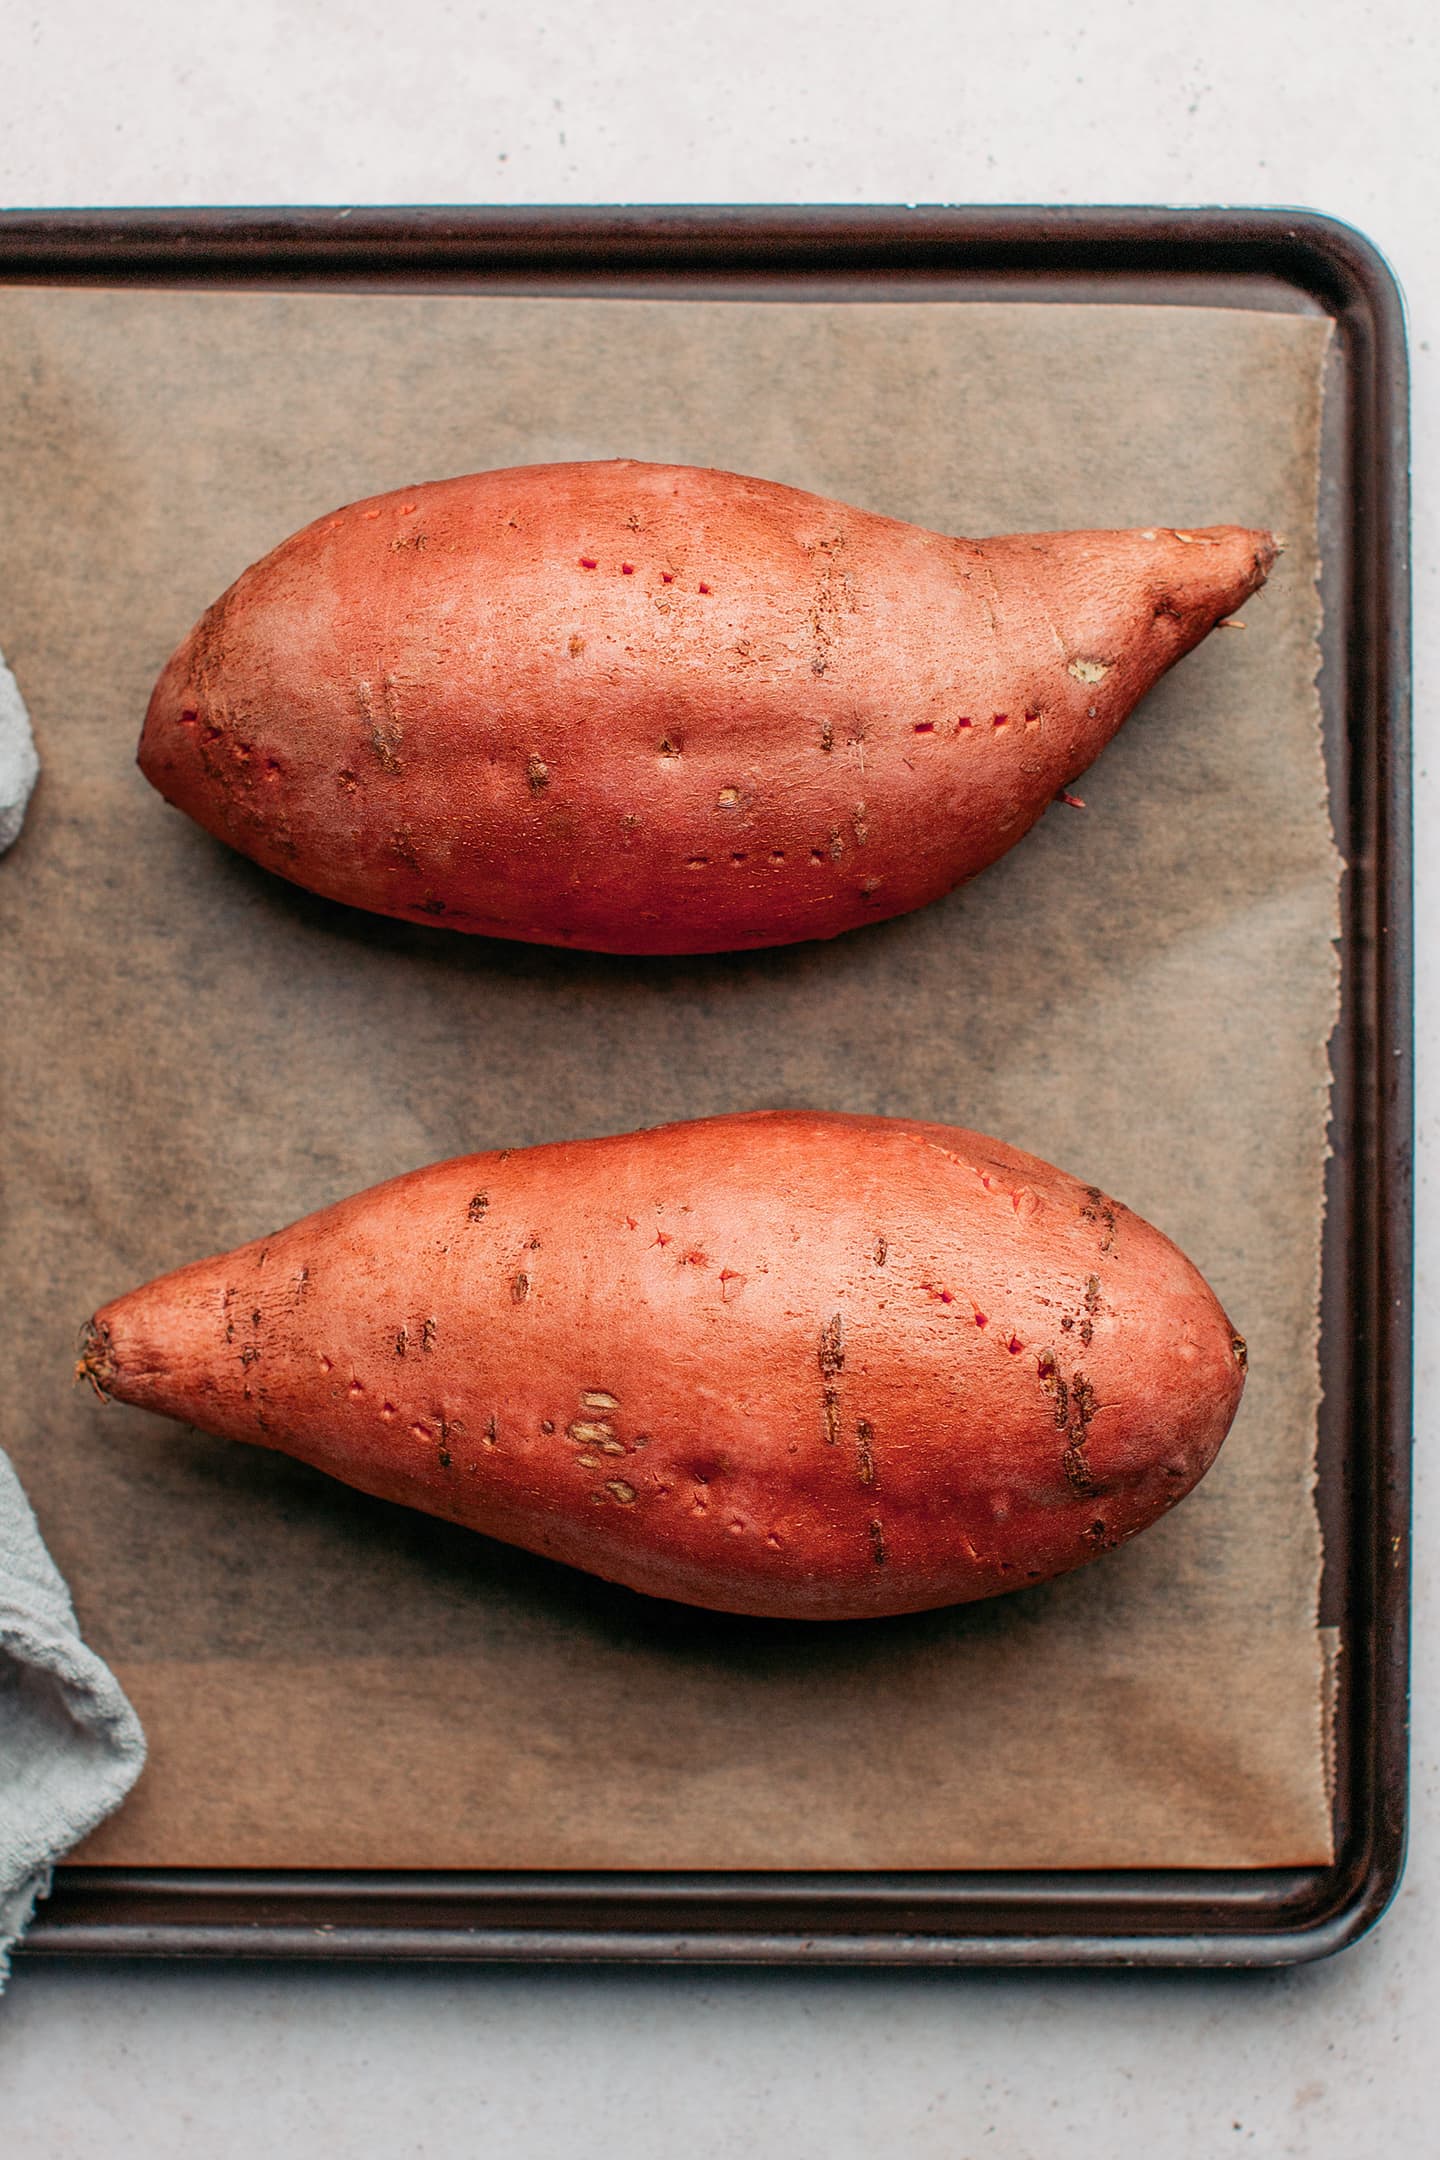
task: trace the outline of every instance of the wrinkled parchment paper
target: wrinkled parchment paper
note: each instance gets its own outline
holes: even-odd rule
[[[1089,306],[592,301],[14,291],[0,292],[0,638],[31,710],[47,771],[23,838],[3,864],[3,1428],[95,1646],[116,1668],[150,1733],[151,1765],[125,1809],[84,1850],[93,1861],[195,1865],[637,1867],[1260,1865],[1328,1858],[1314,1477],[1318,1252],[1337,907],[1316,698],[1315,496],[1324,321],[1302,315]],[[1143,1539],[1074,1577],[979,1607],[829,1629],[721,1618],[663,1606],[348,1492],[297,1465],[97,1402],[70,1382],[77,1327],[99,1301],[187,1258],[229,1246],[400,1169],[446,1155],[754,1106],[812,1105],[972,1124],[1058,1162],[1154,1219],[1201,1265],[1251,1346],[1243,1414],[1206,1484]],[[1010,856],[949,902],[833,943],[728,959],[635,962],[490,943],[346,913],[256,871],[162,805],[132,765],[146,695],[172,644],[239,568],[326,507],[420,478],[531,460],[625,454],[736,467],[952,531],[1233,521],[1279,528],[1290,542],[1269,588],[1157,689],[1077,792]]]

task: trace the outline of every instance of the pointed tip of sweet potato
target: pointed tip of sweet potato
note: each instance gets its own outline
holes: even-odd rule
[[[83,1327],[80,1351],[74,1369],[75,1384],[87,1383],[102,1402],[112,1401],[112,1389],[115,1373],[109,1330],[97,1317],[92,1317]]]
[[[1283,546],[1270,531],[1236,526],[1218,526],[1191,530],[1179,529],[1156,533],[1157,539],[1166,543],[1166,579],[1179,603],[1215,624],[1264,585]]]

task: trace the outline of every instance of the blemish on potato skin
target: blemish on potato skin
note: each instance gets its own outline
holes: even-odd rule
[[[1098,1277],[1091,1275],[1087,1280],[1083,1301],[1084,1318],[1080,1322],[1079,1335],[1082,1345],[1088,1348],[1093,1340],[1094,1330],[1094,1317],[1099,1308],[1100,1298]]]
[[[376,712],[372,686],[362,678],[357,684],[357,701],[370,746],[383,772],[394,776],[404,769],[398,753],[403,739],[403,728],[398,715],[394,677],[386,676],[383,686],[384,716]]]
[[[1109,1253],[1114,1243],[1117,1229],[1116,1210],[1098,1187],[1090,1186],[1085,1188],[1086,1199],[1080,1211],[1082,1220],[1102,1228],[1102,1237],[1099,1250],[1102,1257]]]
[[[1098,1406],[1092,1385],[1084,1373],[1076,1371],[1068,1385],[1052,1362],[1048,1376],[1042,1373],[1042,1384],[1053,1397],[1055,1423],[1067,1440],[1061,1465],[1068,1484],[1077,1495],[1090,1496],[1099,1489],[1086,1453],[1087,1430]]]
[[[518,1304],[526,1301],[530,1294],[531,1284],[529,1275],[522,1271],[512,1279],[510,1292],[512,1301]]]
[[[844,1367],[843,1326],[842,1317],[837,1312],[822,1330],[819,1342],[819,1364],[822,1377],[822,1418],[825,1443],[832,1446],[838,1442],[840,1427],[840,1397],[838,1381]]]
[[[869,1420],[861,1419],[857,1421],[857,1474],[860,1484],[867,1487],[875,1485],[877,1476],[873,1450],[874,1432]]]

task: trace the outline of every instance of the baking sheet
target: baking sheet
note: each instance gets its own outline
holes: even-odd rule
[[[1316,704],[1315,494],[1324,320],[1224,310],[295,297],[8,291],[0,295],[0,636],[31,707],[47,766],[25,838],[0,870],[5,966],[4,1429],[95,1644],[117,1664],[151,1732],[151,1769],[83,1857],[125,1864],[484,1867],[1040,1867],[1300,1864],[1329,1858],[1313,1481],[1318,1253],[1337,900]],[[1246,1405],[1214,1473],[1171,1519],[1085,1574],[976,1609],[822,1631],[665,1608],[335,1488],[300,1467],[97,1404],[67,1386],[76,1325],[98,1300],[192,1254],[229,1245],[408,1164],[455,1152],[778,1102],[944,1118],[994,1131],[1107,1187],[1173,1234],[1208,1275],[1252,1346]],[[954,531],[1233,520],[1279,527],[1290,544],[1269,589],[1152,694],[1078,792],[977,885],[923,914],[828,945],[732,959],[638,963],[496,945],[354,916],[263,877],[160,805],[130,764],[146,694],[171,644],[239,567],[326,505],[430,475],[531,459],[620,454],[734,465]]]

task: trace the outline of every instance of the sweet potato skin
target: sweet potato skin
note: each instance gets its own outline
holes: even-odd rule
[[[168,800],[268,869],[339,901],[399,917],[507,938],[635,954],[748,948],[829,936],[930,902],[1005,852],[1094,758],[1152,683],[1263,581],[1275,553],[1270,536],[1234,527],[954,539],[765,481],[708,471],[619,461],[527,467],[419,485],[323,516],[242,574],[174,653],[152,695],[139,749],[141,769]]]
[[[727,1611],[821,1620],[893,1614],[989,1596],[1078,1566],[1145,1528],[1195,1484],[1214,1458],[1242,1395],[1245,1348],[1202,1278],[1164,1236],[1098,1190],[1002,1143],[943,1125],[779,1111],[705,1120],[631,1135],[473,1156],[415,1171],[223,1256],[187,1266],[106,1306],[93,1319],[83,1369],[102,1392],[233,1438],[283,1450],[369,1493],[442,1516],[653,1595]]]

